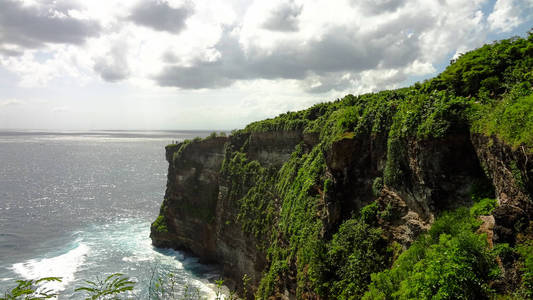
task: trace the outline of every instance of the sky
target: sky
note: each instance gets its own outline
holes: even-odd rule
[[[241,128],[250,122],[305,108],[317,103],[334,100],[348,94],[359,94],[401,87],[435,76],[447,66],[450,60],[465,52],[499,39],[525,35],[533,26],[533,0],[261,0],[143,0],[139,1],[97,0],[0,0],[0,129],[81,130],[117,129],[122,130],[175,130],[184,129],[227,130]]]

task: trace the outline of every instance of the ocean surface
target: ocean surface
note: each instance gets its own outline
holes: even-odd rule
[[[165,159],[164,146],[172,141],[208,136],[209,132],[195,131],[105,131],[74,132],[0,131],[0,296],[6,290],[15,286],[16,279],[33,279],[52,276],[61,277],[63,282],[51,283],[44,286],[60,293],[59,299],[81,299],[85,294],[73,290],[83,285],[85,280],[99,280],[112,273],[121,272],[137,282],[131,297],[139,299],[147,299],[150,282],[159,277],[167,278],[171,274],[174,287],[178,294],[198,292],[204,297],[213,299],[216,287],[212,282],[219,277],[215,266],[200,265],[195,258],[174,250],[153,248],[149,236],[151,223],[156,217],[165,192],[168,165]]]

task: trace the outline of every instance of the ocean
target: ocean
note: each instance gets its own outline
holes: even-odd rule
[[[154,248],[149,237],[151,223],[157,216],[165,192],[168,164],[165,160],[164,146],[174,141],[207,136],[210,132],[196,131],[106,131],[73,132],[1,131],[0,136],[0,294],[16,285],[16,279],[33,279],[52,276],[61,277],[61,282],[48,283],[45,287],[60,293],[59,299],[81,299],[85,294],[73,290],[83,285],[85,280],[99,280],[110,274],[120,272],[137,282],[130,296],[139,299],[146,299],[152,282],[152,287],[155,278],[168,278],[170,273],[177,294],[182,296],[193,291],[206,298],[214,298],[216,288],[213,282],[219,277],[216,266],[201,265],[195,258],[175,250]]]

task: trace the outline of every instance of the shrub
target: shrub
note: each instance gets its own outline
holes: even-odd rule
[[[116,299],[116,295],[124,293],[133,290],[135,283],[127,277],[120,273],[115,273],[108,276],[103,279],[98,279],[95,281],[90,281],[86,280],[86,285],[75,289],[75,291],[84,291],[88,296],[86,300],[108,299],[110,296]]]
[[[373,180],[372,189],[373,195],[377,197],[380,196],[381,192],[383,188],[383,178],[381,177],[377,177]]]
[[[378,207],[377,202],[374,202],[370,204],[363,207],[360,211],[360,218],[362,222],[371,225],[376,225],[377,221],[378,211]]]
[[[498,273],[494,255],[490,250],[485,235],[474,233],[480,224],[466,208],[460,208],[455,211],[444,214],[436,220],[427,234],[420,236],[416,242],[407,250],[402,253],[394,264],[392,269],[371,275],[372,281],[363,299],[480,299],[487,298],[491,291],[488,286],[488,282]]]
[[[522,269],[521,267],[522,275],[522,284],[520,292],[524,298],[528,299],[533,298],[533,242],[531,240],[523,244],[517,245],[517,252],[521,255]]]
[[[343,223],[328,246],[327,258],[328,268],[333,276],[327,285],[330,287],[329,295],[335,299],[351,299],[361,297],[364,293],[369,282],[371,274],[382,270],[388,266],[386,247],[386,243],[381,235],[382,233],[380,229],[373,227],[361,220],[355,219],[351,219]]]
[[[470,213],[475,217],[481,216],[484,215],[490,215],[492,212],[497,206],[497,199],[485,198],[483,198],[473,205],[470,209]]]
[[[48,277],[34,280],[17,280],[17,286],[9,290],[4,292],[3,296],[0,296],[0,300],[7,300],[22,299],[29,300],[46,299],[55,298],[59,295],[50,290],[41,288],[40,285],[47,282],[52,282],[54,281],[61,282],[61,278],[57,277]]]
[[[151,225],[151,227],[155,229],[156,232],[161,233],[167,233],[168,231],[168,229],[165,218],[163,215],[159,215],[156,219]]]

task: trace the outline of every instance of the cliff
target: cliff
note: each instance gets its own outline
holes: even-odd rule
[[[218,136],[166,146],[166,158],[169,163],[167,189],[158,219],[152,224],[151,237],[154,245],[186,250],[206,261],[219,262],[227,283],[248,298],[353,298],[368,297],[398,298],[399,292],[426,297],[444,293],[450,297],[466,296],[487,298],[496,293],[529,296],[528,256],[521,254],[530,245],[533,234],[533,99],[532,95],[533,39],[531,33],[527,39],[516,38],[485,46],[462,56],[437,77],[413,87],[358,96],[349,95],[334,102],[318,104],[304,111],[287,113],[276,118],[254,123],[228,137]],[[454,249],[465,254],[465,261],[453,262],[474,272],[473,278],[460,278],[455,275],[443,281],[457,282],[457,286],[443,285],[439,278],[425,286],[407,287],[402,282],[428,275],[413,266],[431,261],[431,248],[449,247],[456,237],[458,242]],[[401,264],[423,243],[427,249],[408,267]],[[461,215],[459,228],[444,219]],[[459,255],[440,259],[442,266]],[[382,286],[385,279],[389,280],[390,294]],[[391,277],[392,273],[403,268],[408,270]],[[472,207],[465,217],[463,207]],[[467,256],[480,258],[471,262]]]

